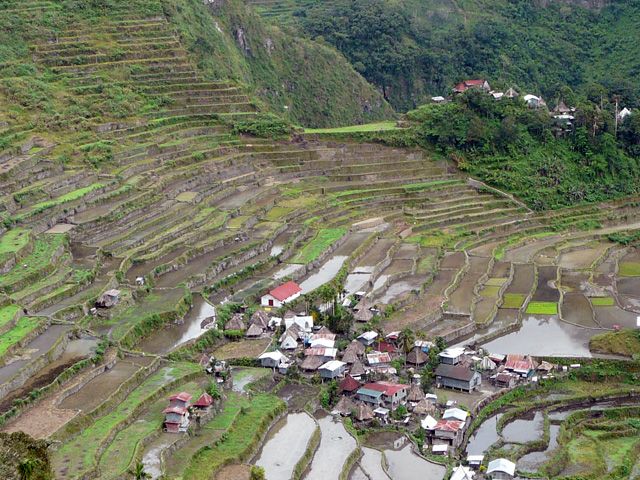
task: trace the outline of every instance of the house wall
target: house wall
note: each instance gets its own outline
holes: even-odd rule
[[[458,389],[467,391],[471,391],[471,382],[468,382],[447,377],[438,377],[436,381],[446,388]]]

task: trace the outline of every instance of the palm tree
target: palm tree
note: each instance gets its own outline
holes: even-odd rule
[[[133,470],[129,472],[134,476],[135,480],[143,480],[151,477],[149,474],[145,472],[144,468],[144,464],[141,462],[137,462]]]
[[[402,330],[399,336],[399,340],[400,346],[405,356],[405,368],[407,361],[407,355],[412,351],[415,346],[415,334],[410,328],[406,328]]]
[[[23,461],[18,465],[18,469],[20,480],[30,480],[34,473],[39,462],[38,460],[29,458]]]

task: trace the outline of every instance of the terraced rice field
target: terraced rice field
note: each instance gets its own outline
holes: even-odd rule
[[[232,425],[243,435],[259,422],[269,423],[281,404],[268,394],[251,406],[245,419],[228,402],[200,437],[192,439],[159,463],[150,451],[161,446],[157,410],[167,395],[183,388],[198,394],[200,365],[172,360],[172,351],[204,334],[199,326],[224,300],[252,303],[268,289],[289,278],[299,281],[307,294],[331,282],[346,283],[349,294],[360,291],[391,313],[381,327],[387,331],[410,327],[452,342],[471,336],[495,350],[524,346],[534,338],[557,338],[548,351],[589,355],[586,343],[594,332],[629,324],[640,311],[639,254],[633,247],[612,247],[606,234],[640,229],[634,198],[591,207],[537,213],[470,180],[441,158],[432,158],[422,150],[325,140],[321,132],[300,133],[300,140],[252,138],[234,132],[234,121],[254,118],[260,107],[239,83],[205,77],[157,3],[125,2],[96,22],[70,21],[59,36],[34,40],[26,46],[38,69],[47,69],[74,102],[87,108],[82,122],[61,132],[62,144],[33,129],[23,108],[0,132],[2,139],[11,138],[10,148],[0,151],[2,218],[0,237],[0,411],[5,431],[22,430],[57,441],[53,461],[57,479],[95,475],[117,479],[134,461],[120,454],[131,449],[170,477],[207,478],[226,460],[247,454],[243,437],[220,448],[207,449]],[[307,478],[331,477],[343,464],[327,464],[336,452],[327,439],[340,435],[345,443],[338,453],[345,457],[356,447],[340,428],[321,419],[322,441]],[[42,17],[55,3],[3,3],[0,12],[44,28]],[[96,111],[103,91],[130,92],[135,109],[117,116]],[[226,345],[216,351],[220,357],[256,356],[270,346],[269,338]],[[100,294],[117,287],[121,299],[113,308],[90,312]],[[93,348],[77,353],[73,342],[91,337]],[[587,220],[604,227],[587,231],[572,227]],[[111,345],[98,355],[97,340]],[[246,398],[238,396],[237,405],[246,405]]]

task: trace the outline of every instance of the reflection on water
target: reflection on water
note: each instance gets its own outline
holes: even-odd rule
[[[505,425],[502,431],[502,435],[505,442],[514,443],[524,443],[536,440],[542,436],[544,418],[542,411],[537,411],[531,419],[519,418],[512,421]]]
[[[542,356],[578,356],[587,357],[591,356],[588,346],[589,339],[599,331],[581,328],[560,321],[557,316],[529,315],[523,321],[521,328],[517,331],[491,341],[482,346],[490,352],[507,354],[513,353]]]
[[[348,257],[343,255],[335,255],[326,262],[320,267],[319,271],[311,275],[305,280],[300,285],[304,293],[308,293],[330,281],[335,277]]]
[[[318,420],[321,431],[321,440],[317,451],[313,458],[306,480],[319,480],[338,479],[345,461],[357,446],[355,439],[348,433],[340,421],[336,421],[329,415]]]
[[[558,436],[560,429],[560,425],[551,424],[549,428],[550,436],[549,444],[544,451],[532,452],[521,457],[518,461],[518,468],[523,470],[534,471],[540,468],[548,459],[551,452],[557,448],[558,444]]]
[[[393,480],[415,480],[419,471],[419,477],[431,480],[439,480],[444,478],[446,471],[445,467],[428,461],[415,454],[412,450],[412,445],[410,443],[400,450],[385,450],[384,453],[388,462],[389,474]]]
[[[466,451],[468,455],[482,455],[488,448],[499,440],[499,436],[497,432],[497,426],[499,419],[504,415],[500,413],[489,418],[478,427],[469,440]]]

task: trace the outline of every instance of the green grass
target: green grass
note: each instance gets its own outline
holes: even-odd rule
[[[0,237],[0,256],[7,254],[12,254],[20,251],[29,243],[30,237],[30,231],[22,228],[16,228],[6,232],[5,234]]]
[[[4,356],[10,348],[17,344],[28,336],[33,331],[39,327],[43,322],[43,318],[25,317],[21,317],[16,323],[14,327],[0,336],[0,359]]]
[[[162,412],[168,403],[166,398],[160,398],[150,406],[148,410],[132,424],[118,433],[100,459],[100,468],[101,478],[110,479],[123,478],[132,464],[135,453],[141,446],[141,442],[155,432],[161,430],[164,417]],[[176,393],[184,391],[191,394],[194,401],[204,392],[197,382],[188,382],[171,393]]]
[[[280,221],[287,215],[293,211],[294,211],[294,208],[279,206],[275,206],[266,214],[265,218],[266,220],[275,222]]]
[[[46,236],[41,239],[36,240],[32,253],[20,261],[17,265],[4,275],[0,275],[0,287],[9,287],[18,282],[24,282],[25,278],[37,277],[42,271],[51,269],[51,259],[56,250],[66,243],[66,235],[53,235]]]
[[[305,133],[316,134],[346,133],[371,132],[393,130],[399,129],[398,128],[395,121],[386,121],[382,122],[378,122],[360,125],[356,125],[332,128],[308,128],[304,130]]]
[[[226,226],[230,229],[238,229],[242,227],[245,222],[249,219],[249,216],[245,215],[242,215],[231,218],[228,222]]]
[[[12,217],[14,221],[20,221],[57,206],[77,200],[85,196],[93,191],[104,187],[106,185],[102,183],[95,183],[90,185],[67,193],[55,199],[38,203],[29,208],[27,212]]]
[[[504,301],[501,308],[508,309],[517,309],[521,308],[526,298],[526,294],[506,293],[504,295]]]
[[[490,285],[487,284],[482,290],[480,293],[481,296],[487,298],[496,298],[498,295],[500,290],[500,286],[496,286]]]
[[[303,247],[292,260],[292,263],[299,263],[306,264],[315,260],[334,243],[346,234],[346,228],[340,227],[338,228],[329,228],[319,230],[314,238]]]
[[[619,264],[619,276],[634,277],[640,276],[640,263],[634,262],[623,262]]]
[[[114,428],[129,418],[133,411],[142,405],[147,403],[168,384],[183,377],[200,371],[201,369],[197,364],[185,363],[178,363],[160,369],[129,394],[123,402],[116,406],[114,410],[99,418],[93,423],[83,430],[75,437],[64,443],[53,455],[54,463],[61,465],[68,459],[69,476],[73,477],[80,476],[94,466],[96,453],[106,440]]]
[[[615,302],[614,298],[610,297],[592,297],[590,298],[592,306],[614,306]]]
[[[224,436],[213,446],[200,450],[192,459],[183,476],[183,480],[209,480],[217,470],[224,465],[234,461],[242,460],[253,447],[257,439],[259,426],[264,429],[282,406],[282,401],[273,395],[265,394],[259,394],[252,397],[250,404],[238,413],[233,423]]]
[[[6,325],[13,320],[14,316],[20,309],[19,305],[7,305],[0,308],[0,330],[2,330],[2,327]]]
[[[547,315],[556,315],[558,312],[558,307],[557,303],[553,302],[539,302],[532,301],[527,305],[526,313],[530,314]]]
[[[608,332],[596,335],[591,338],[589,344],[590,350],[595,352],[620,355],[631,357],[640,356],[640,332],[635,330],[624,330],[616,332]]]

